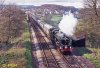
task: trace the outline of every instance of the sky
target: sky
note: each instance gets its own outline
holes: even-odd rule
[[[22,4],[27,5],[32,5],[39,6],[43,4],[54,4],[66,6],[75,6],[76,8],[83,7],[82,0],[5,0],[5,4],[9,4],[10,2],[10,4],[14,3],[20,5],[24,5]]]

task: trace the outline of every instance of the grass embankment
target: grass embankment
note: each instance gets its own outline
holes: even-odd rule
[[[25,51],[25,55],[24,53],[26,62],[26,67],[24,68],[33,68],[32,59],[32,49],[31,45],[32,45],[30,38],[29,27],[28,29],[28,24],[26,22],[26,28],[23,34],[23,41],[22,42],[25,46],[26,50]]]
[[[32,59],[32,46],[31,48],[32,42],[31,44],[29,32],[27,32],[23,35],[25,36],[25,40],[23,41],[26,46],[25,56],[26,60],[26,68],[33,68]]]
[[[26,28],[23,33],[21,37],[17,38],[18,39],[14,40],[15,43],[11,45],[7,45],[3,44],[0,45],[0,68],[3,66],[10,66],[7,68],[33,68],[32,65],[33,67],[32,62],[32,58],[31,47],[30,36],[28,28],[28,24],[26,23],[25,29]],[[15,65],[15,67],[11,67],[14,66]],[[16,44],[17,43],[19,44]]]
[[[79,54],[88,59],[94,64],[96,68],[100,68],[100,49],[92,48],[78,48],[76,49]]]

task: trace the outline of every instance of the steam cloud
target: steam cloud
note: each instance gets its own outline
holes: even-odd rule
[[[63,17],[59,24],[59,27],[62,32],[69,36],[72,36],[74,32],[75,27],[77,24],[77,18],[74,17],[74,16],[70,11],[68,15],[63,15]]]

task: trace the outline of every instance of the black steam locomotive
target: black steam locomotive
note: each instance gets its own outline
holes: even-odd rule
[[[59,28],[51,28],[50,31],[51,40],[53,43],[54,44],[55,44],[58,49],[63,53],[71,53],[72,49],[72,41],[71,37],[69,37],[61,31],[60,32]]]

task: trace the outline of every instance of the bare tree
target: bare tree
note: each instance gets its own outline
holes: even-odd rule
[[[100,0],[84,0],[84,4],[85,8],[87,8],[91,9],[92,12],[97,16],[99,16],[98,9],[100,5]]]
[[[2,10],[4,5],[5,0],[0,0],[0,10]]]
[[[24,26],[25,22],[24,24],[25,15],[23,11],[16,6],[12,5],[10,5],[6,7],[1,11],[0,22],[0,41],[6,43],[7,44],[11,43],[14,39],[20,36],[21,36]]]

